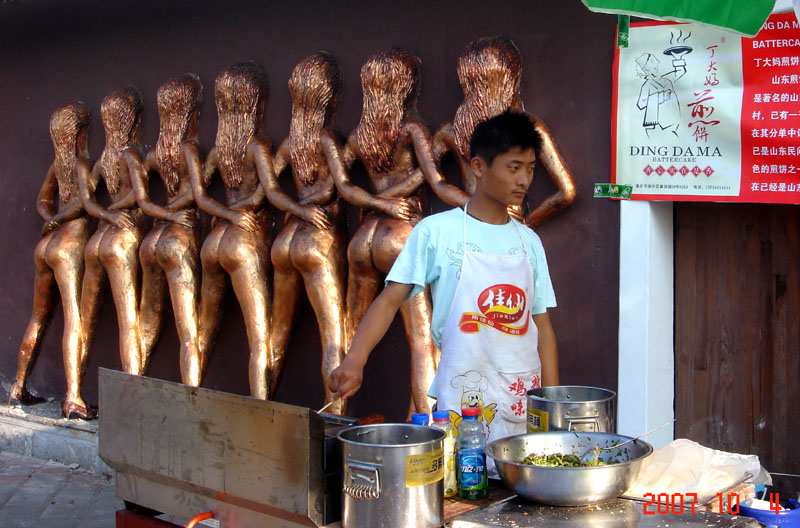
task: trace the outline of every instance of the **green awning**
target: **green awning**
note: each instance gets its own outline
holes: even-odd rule
[[[724,29],[742,36],[753,37],[757,34],[773,10],[776,0],[582,0],[588,9],[594,12],[634,16],[653,19],[695,23]]]

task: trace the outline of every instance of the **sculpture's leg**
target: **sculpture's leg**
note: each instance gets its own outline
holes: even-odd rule
[[[411,348],[411,386],[413,409],[409,409],[409,415],[414,412],[431,413],[431,407],[435,401],[427,396],[436,371],[438,350],[433,341],[431,334],[431,319],[432,309],[427,290],[402,303],[400,310],[404,323],[406,336]]]
[[[271,299],[267,280],[270,272],[269,251],[266,230],[262,224],[262,229],[253,233],[245,232],[238,228],[228,229],[220,245],[219,253],[221,266],[230,274],[233,287],[244,317],[250,351],[249,366],[249,376],[251,395],[257,398],[269,399],[268,383],[269,361],[268,347],[269,343],[269,305]]]
[[[86,365],[99,315],[98,311],[102,302],[106,285],[106,271],[100,261],[100,246],[105,235],[110,228],[110,224],[102,223],[88,241],[84,250],[84,273],[82,283],[80,301],[80,310],[82,342],[81,347],[81,369]]]
[[[431,336],[431,306],[427,291],[403,303],[400,308],[411,353],[411,399],[407,418],[415,412],[429,413],[434,400],[426,397],[435,372],[436,349]],[[378,270],[384,273],[388,273],[404,245],[412,229],[411,223],[389,218],[382,218],[376,229],[372,247],[372,258]]]
[[[81,418],[91,418],[95,416],[94,411],[88,408],[80,395],[80,391],[84,369],[82,361],[82,334],[79,301],[81,282],[84,270],[84,251],[87,238],[88,221],[83,220],[73,222],[64,226],[57,232],[54,241],[58,243],[48,253],[48,260],[52,263],[61,296],[64,318],[64,331],[62,341],[62,351],[67,387],[65,405],[74,407]]]
[[[18,365],[15,384],[10,397],[26,404],[43,402],[43,399],[34,397],[28,393],[25,384],[37,358],[42,337],[51,317],[55,300],[55,291],[56,283],[53,271],[46,262],[45,255],[48,243],[53,236],[46,236],[37,245],[34,251],[35,274],[34,283],[34,293],[32,314],[23,336],[18,355]]]
[[[290,250],[293,238],[298,228],[300,220],[292,219],[280,233],[272,245],[271,258],[274,268],[274,285],[272,309],[272,328],[269,351],[270,355],[269,384],[269,393],[274,394],[286,360],[286,354],[290,341],[296,307],[302,287],[302,278],[291,262]]]
[[[161,223],[154,226],[142,242],[139,252],[139,258],[142,269],[142,295],[139,308],[139,328],[142,339],[141,349],[142,359],[142,371],[146,371],[151,352],[158,340],[161,330],[167,290],[167,280],[163,269],[158,260],[156,248],[160,238],[168,224]]]
[[[213,350],[213,344],[222,316],[222,306],[228,282],[228,276],[221,266],[219,259],[219,248],[220,242],[227,229],[234,229],[231,225],[220,221],[206,238],[201,249],[202,278],[198,322],[199,320],[199,347],[201,364],[200,371],[202,378]]]
[[[140,240],[137,235],[137,231],[130,229],[114,228],[108,232],[110,236],[105,237],[100,251],[101,259],[107,270],[117,314],[119,330],[119,344],[122,367],[125,372],[138,375],[142,375],[141,338],[138,325],[138,287],[137,283],[138,269],[138,252]]]
[[[351,239],[347,249],[348,263],[348,279],[346,305],[346,321],[347,343],[351,343],[360,322],[381,286],[382,282],[382,275],[373,267],[371,247],[375,229],[380,218],[376,215],[372,214],[367,216]]]
[[[158,255],[162,266],[166,270],[175,321],[180,344],[180,364],[183,384],[198,386],[202,383],[202,359],[198,341],[198,321],[197,302],[200,282],[198,240],[198,230],[173,224],[160,239]]]
[[[324,385],[326,401],[330,399],[331,393],[328,387],[328,382],[331,372],[340,365],[345,355],[347,343],[346,338],[344,316],[346,269],[344,257],[345,239],[340,233],[325,233],[325,240],[320,240],[316,251],[307,253],[311,257],[304,262],[303,275],[308,296],[316,315],[318,321],[322,345],[322,377]],[[347,400],[340,400],[329,407],[329,412],[342,415],[346,412]]]

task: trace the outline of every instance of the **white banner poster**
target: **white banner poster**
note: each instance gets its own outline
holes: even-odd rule
[[[615,67],[614,129],[615,143],[612,166],[614,183],[633,186],[633,199],[678,199],[682,196],[737,197],[740,193],[741,169],[741,116],[743,85],[741,39],[721,31],[689,24],[635,24],[630,29],[630,47],[618,51]]]

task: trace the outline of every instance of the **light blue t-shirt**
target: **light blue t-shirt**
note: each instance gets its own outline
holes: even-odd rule
[[[456,208],[451,210],[426,217],[415,226],[386,278],[386,282],[394,282],[414,285],[409,298],[423,291],[426,285],[430,284],[433,304],[432,323],[432,336],[437,346],[441,347],[442,334],[459,278],[464,251],[463,234],[464,209]],[[503,225],[487,224],[467,215],[467,251],[508,255],[521,255],[527,251],[533,275],[534,296],[531,308],[531,315],[544,313],[547,309],[557,305],[541,240],[531,229],[517,222],[516,227],[510,222]],[[520,236],[524,239],[525,250],[522,245]]]

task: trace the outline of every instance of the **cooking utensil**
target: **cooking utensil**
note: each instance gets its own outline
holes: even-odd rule
[[[628,440],[615,445],[607,446],[595,446],[588,449],[579,457],[582,464],[590,464],[594,463],[602,450],[615,449],[655,432],[673,423],[676,419],[674,418],[657,427]],[[594,453],[594,456],[587,458],[590,453]]]
[[[595,432],[616,433],[616,392],[607,389],[583,386],[549,386],[527,390],[527,432],[560,431]]]
[[[404,424],[377,424],[352,427],[339,433],[338,437],[342,444],[343,464],[343,493],[342,524],[343,528],[439,528],[443,522],[443,447],[444,431],[432,427]]]
[[[621,495],[628,487],[638,472],[641,461],[653,452],[652,446],[643,440],[636,440],[626,436],[607,433],[587,433],[552,431],[519,435],[493,441],[487,446],[486,453],[494,459],[498,473],[505,486],[526,499],[545,504],[561,506],[577,506],[601,502]],[[520,462],[531,453],[547,455],[559,453],[566,454],[582,453],[588,446],[611,446],[627,440],[634,440],[623,455],[628,460],[604,466],[588,467],[547,467],[526,465]]]
[[[321,408],[317,411],[318,414],[323,412],[324,411],[333,404],[337,402],[341,398],[337,398],[327,403]]]

